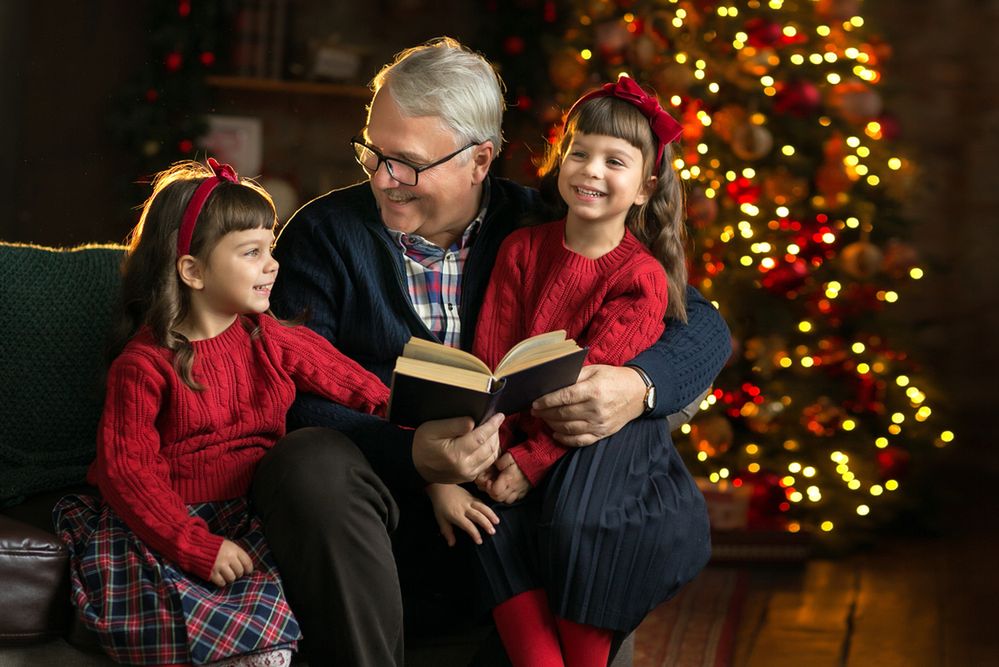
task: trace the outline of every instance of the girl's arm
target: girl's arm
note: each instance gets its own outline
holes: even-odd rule
[[[631,279],[618,287],[601,305],[587,328],[586,336],[579,343],[588,347],[587,363],[617,366],[631,359],[637,352],[645,349],[660,337],[664,327],[663,319],[667,304],[667,282],[664,270],[652,257],[643,256],[636,258]],[[540,482],[550,467],[568,451],[566,447],[557,442],[548,426],[538,417],[525,415],[519,425],[528,435],[527,440],[507,450],[533,486]]]
[[[187,572],[209,580],[223,537],[211,533],[203,520],[190,516],[186,505],[170,484],[170,467],[160,452],[160,437],[154,424],[162,403],[165,383],[153,364],[140,359],[120,357],[111,367],[104,410],[98,431],[97,454],[91,478],[99,488],[106,502],[142,541]]]
[[[380,379],[334,347],[329,341],[305,326],[285,326],[266,316],[261,318],[261,323],[265,330],[265,335],[276,343],[280,350],[282,366],[290,375],[299,389],[318,395],[362,413],[384,416],[387,408],[389,390]]]

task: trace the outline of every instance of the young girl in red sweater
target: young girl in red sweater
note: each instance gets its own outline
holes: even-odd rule
[[[54,509],[56,525],[70,550],[73,599],[84,625],[96,632],[106,652],[118,662],[148,665],[288,665],[301,632],[287,603],[259,523],[246,499],[256,463],[285,433],[285,417],[298,389],[315,393],[365,412],[383,414],[389,394],[385,385],[310,329],[280,323],[269,314],[269,295],[279,269],[271,254],[276,216],[272,198],[251,180],[241,180],[231,168],[209,159],[209,167],[193,162],[179,163],[156,177],[127,251],[123,267],[121,314],[107,382],[106,402],[97,437],[97,455],[87,477],[101,496],[65,496]]]
[[[671,162],[670,144],[681,134],[681,126],[661,108],[657,100],[624,75],[618,81],[582,97],[569,111],[560,137],[552,147],[542,171],[542,192],[557,190],[562,221],[515,230],[501,246],[478,322],[474,352],[492,367],[513,344],[532,335],[560,329],[589,349],[587,363],[621,366],[661,337],[665,314],[685,322],[686,267],[684,253],[685,235],[682,187]],[[627,601],[595,592],[572,614],[571,605],[561,604],[545,571],[559,558],[546,552],[544,499],[559,497],[543,488],[540,498],[523,500],[531,489],[563,483],[564,478],[545,484],[549,471],[572,450],[557,443],[541,420],[526,414],[509,416],[503,426],[503,453],[490,474],[479,479],[479,486],[498,502],[488,509],[461,486],[432,485],[429,490],[442,533],[454,544],[452,524],[466,530],[477,544],[484,573],[484,593],[513,666],[605,666],[614,630],[628,632],[653,602],[644,595]],[[607,588],[592,581],[623,575],[607,572],[556,572],[569,586]],[[601,548],[599,542],[619,539],[611,530],[603,536],[581,530],[570,536],[575,551]],[[619,621],[601,628],[587,622],[587,609],[607,607]],[[625,531],[619,559],[639,564],[638,541]],[[654,525],[663,513],[636,502],[634,521]],[[599,481],[588,480],[593,503],[600,497]],[[629,571],[622,578],[645,578],[649,572]],[[651,463],[642,461],[652,479],[658,474]],[[482,541],[476,525],[494,536]],[[645,493],[639,478],[634,498]]]

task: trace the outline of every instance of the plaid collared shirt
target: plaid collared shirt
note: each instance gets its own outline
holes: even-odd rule
[[[459,239],[448,248],[440,248],[420,236],[408,234],[394,230],[388,230],[403,253],[406,270],[409,296],[416,312],[437,340],[451,347],[460,347],[461,324],[459,317],[459,308],[461,301],[461,275],[472,243],[485,215],[489,201],[489,183],[487,179],[484,184],[482,202],[479,212]]]

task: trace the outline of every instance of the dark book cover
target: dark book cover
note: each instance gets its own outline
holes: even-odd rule
[[[431,420],[467,416],[480,423],[497,412],[511,414],[527,409],[533,401],[543,395],[575,383],[585,359],[587,350],[581,349],[573,353],[532,366],[502,378],[492,393],[479,391],[393,372],[388,419],[396,424],[414,427]]]

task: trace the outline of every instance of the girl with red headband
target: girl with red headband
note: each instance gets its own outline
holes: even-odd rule
[[[431,485],[429,490],[441,531],[453,545],[453,524],[470,532],[482,567],[483,593],[514,666],[606,666],[614,632],[631,632],[645,614],[692,578],[706,561],[707,523],[702,497],[673,449],[662,421],[650,419],[633,421],[625,435],[577,451],[559,444],[541,418],[514,414],[502,425],[502,454],[492,470],[476,482],[493,499],[495,534],[482,540],[473,524],[484,524],[471,493],[457,486]],[[541,191],[556,206],[558,221],[516,230],[501,245],[478,321],[474,352],[492,368],[516,342],[533,335],[559,329],[589,348],[587,364],[625,365],[661,337],[665,315],[685,322],[686,265],[683,188],[672,164],[672,144],[683,128],[632,79],[623,76],[575,102],[542,169]],[[553,526],[549,504],[577,502],[579,524]],[[609,479],[630,479],[630,487],[608,495]],[[604,498],[633,498],[633,507],[615,507]],[[627,475],[601,476],[614,465],[627,467]]]
[[[283,324],[269,314],[269,296],[279,269],[271,254],[276,216],[270,195],[250,180],[240,179],[231,167],[209,160],[209,167],[195,162],[180,163],[157,175],[124,259],[120,313],[108,376],[105,406],[97,436],[97,455],[87,476],[100,495],[66,495],[53,510],[56,524],[71,553],[73,599],[83,625],[96,632],[106,652],[118,662],[147,665],[288,665],[301,633],[286,599],[258,520],[246,499],[257,462],[285,435],[285,416],[298,388],[368,413],[384,414],[389,390],[376,378],[308,328]]]

